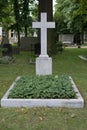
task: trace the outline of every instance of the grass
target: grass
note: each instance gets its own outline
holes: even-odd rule
[[[87,43],[85,43],[80,46],[87,46]],[[86,42],[87,42],[87,41],[86,40]]]
[[[80,55],[87,55],[87,51],[86,47],[85,49],[80,48],[80,49],[77,48],[73,49],[69,48],[71,49],[65,49],[63,53],[53,56],[53,75],[65,74],[71,75],[73,79],[85,100],[85,107],[82,109],[76,109],[56,108],[34,108],[30,109],[26,108],[10,108],[4,109],[6,108],[0,108],[0,130],[48,130],[86,130],[87,128],[87,61],[82,60],[77,56]],[[33,64],[29,64],[29,60],[30,56],[28,52],[21,52],[20,55],[16,55],[16,62],[12,64],[0,64],[0,99],[3,96],[17,76],[22,75],[35,75],[35,65]]]

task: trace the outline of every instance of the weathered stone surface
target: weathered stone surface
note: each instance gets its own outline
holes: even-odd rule
[[[52,58],[46,57],[41,58],[43,57],[38,57],[40,58],[36,58],[36,75],[51,75],[52,73]]]
[[[20,44],[20,49],[26,51],[30,51],[31,49],[31,44],[33,46],[38,43],[39,43],[39,38],[37,37],[22,37],[21,40],[21,44],[20,42],[21,46]],[[34,46],[33,49],[34,51]]]

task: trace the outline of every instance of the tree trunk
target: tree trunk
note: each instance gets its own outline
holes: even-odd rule
[[[20,34],[19,27],[17,25],[17,29],[18,39],[18,47],[20,47]]]
[[[40,17],[40,13],[43,12],[47,12],[48,18],[47,18],[49,22],[51,20],[52,22],[53,18],[53,11],[52,0],[39,0],[39,15]]]
[[[16,0],[13,1],[14,7],[14,12],[16,24],[17,31],[18,37],[18,47],[20,47],[20,27],[19,29],[20,25],[20,15],[19,6],[19,2]]]
[[[81,35],[81,44],[84,44],[84,32],[82,28]]]
[[[25,24],[25,37],[27,37],[27,26]]]

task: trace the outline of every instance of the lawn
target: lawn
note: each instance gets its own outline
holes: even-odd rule
[[[83,109],[79,109],[59,108],[30,108],[32,109],[24,108],[0,108],[0,130],[87,130],[87,61],[84,61],[79,58],[78,55],[87,55],[87,49],[81,49],[83,48],[77,49],[79,48],[71,49],[66,49],[66,47],[62,54],[60,54],[60,53],[54,56],[53,57],[53,75],[61,74],[65,74],[63,73],[70,75],[73,79],[85,100],[85,106]],[[33,64],[29,64],[29,60],[30,56],[28,52],[21,52],[20,55],[15,55],[16,60],[15,63],[11,64],[3,64],[5,65],[0,64],[0,99],[3,96],[17,76],[24,75],[35,75],[35,65]]]

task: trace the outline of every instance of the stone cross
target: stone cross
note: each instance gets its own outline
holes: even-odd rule
[[[41,13],[41,22],[33,22],[32,27],[35,28],[40,28],[41,30],[41,53],[39,57],[48,57],[47,52],[47,28],[55,28],[55,22],[47,22],[47,13]]]

